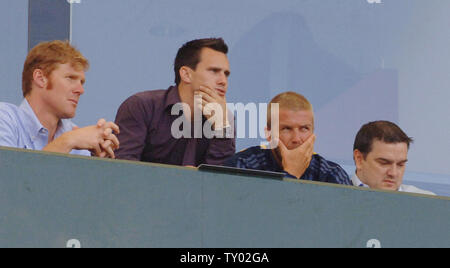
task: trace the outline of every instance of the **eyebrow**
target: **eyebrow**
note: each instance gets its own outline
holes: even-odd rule
[[[220,71],[225,70],[223,69],[219,67],[209,67],[208,70],[216,71]],[[224,72],[227,77],[231,75],[231,72],[228,70],[226,70]]]
[[[84,85],[86,81],[86,79],[81,77],[83,77],[83,76],[71,73],[68,73],[67,76],[77,79],[80,79],[82,84]]]
[[[390,164],[395,162],[396,161],[392,161],[384,158],[377,158],[376,161],[388,163]],[[403,160],[396,163],[404,163],[408,162],[408,159],[405,159],[407,160]]]
[[[298,125],[293,126],[286,124],[279,123],[279,126],[282,127],[289,127],[293,128],[297,127],[301,128],[306,127],[311,128],[314,126],[311,124],[307,124],[296,126]]]

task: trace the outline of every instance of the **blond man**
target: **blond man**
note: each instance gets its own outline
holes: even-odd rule
[[[294,92],[285,92],[275,97],[269,104],[267,126],[266,131],[268,140],[271,144],[275,144],[272,149],[268,149],[258,146],[250,148],[239,153],[226,161],[225,165],[239,168],[281,172],[285,173],[287,177],[304,180],[350,185],[351,182],[346,172],[337,164],[326,160],[321,156],[314,153],[314,145],[316,138],[314,134],[314,115],[312,106],[308,100],[303,96]],[[276,119],[272,117],[272,104],[278,104],[278,129],[271,129],[272,121]]]
[[[89,66],[88,60],[76,49],[67,42],[61,41],[53,41],[40,43],[30,51],[24,64],[22,79],[22,88],[24,99],[19,107],[6,103],[0,103],[0,146],[73,154],[115,158],[114,150],[118,148],[119,142],[114,133],[120,132],[118,126],[111,122],[107,122],[101,118],[96,125],[83,128],[79,128],[69,120],[75,116],[80,97],[84,93],[85,73]]]

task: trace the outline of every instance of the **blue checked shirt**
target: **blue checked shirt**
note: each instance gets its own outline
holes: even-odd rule
[[[225,166],[247,169],[286,173],[286,177],[298,179],[296,177],[288,173],[279,165],[270,149],[264,149],[258,146],[255,146],[236,154],[225,162]],[[322,182],[348,185],[352,185],[348,175],[344,170],[344,169],[337,164],[326,160],[318,154],[314,154],[308,168],[300,179],[305,180]]]
[[[0,146],[34,150],[42,150],[48,143],[48,130],[43,127],[26,99],[25,98],[19,107],[6,103],[0,103]],[[72,130],[75,125],[69,119],[62,119],[59,124],[55,135],[55,139],[64,133]],[[90,152],[86,150],[72,150],[71,154],[88,156],[92,156]]]

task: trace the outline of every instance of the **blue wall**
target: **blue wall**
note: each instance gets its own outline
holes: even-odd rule
[[[0,0],[0,102],[20,103],[22,96],[21,82],[23,65],[26,57],[27,49],[28,23],[28,0],[16,0],[12,1],[6,0]]]

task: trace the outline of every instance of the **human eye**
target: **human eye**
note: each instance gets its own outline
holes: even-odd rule
[[[391,165],[391,162],[388,161],[383,159],[381,159],[377,161],[381,166],[387,166]]]
[[[406,162],[402,162],[397,164],[399,168],[400,167],[402,168],[406,166]]]

